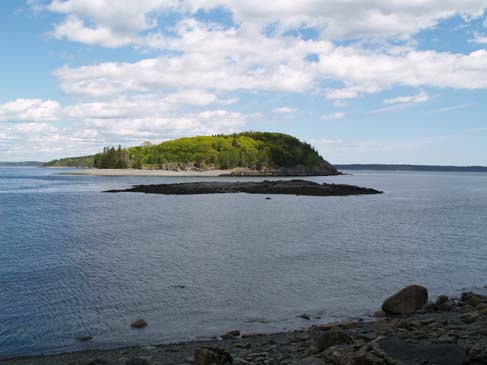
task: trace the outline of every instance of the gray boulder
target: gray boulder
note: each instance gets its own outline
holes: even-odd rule
[[[331,329],[320,334],[315,343],[315,346],[319,352],[321,352],[333,346],[338,345],[345,344],[349,344],[353,341],[345,334],[335,330],[336,329]]]
[[[387,313],[392,314],[410,314],[423,307],[427,303],[428,299],[428,292],[426,288],[418,285],[411,285],[401,290],[395,294],[385,300],[382,305],[382,310]]]
[[[233,358],[227,351],[217,348],[203,347],[196,350],[194,356],[194,360],[193,364],[196,365],[229,364],[233,364]]]

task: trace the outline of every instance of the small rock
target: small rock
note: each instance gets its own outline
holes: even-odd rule
[[[223,335],[222,336],[223,339],[232,339],[240,336],[241,334],[239,330],[233,330],[228,332]]]
[[[320,351],[316,345],[311,345],[311,346],[307,348],[306,352],[306,356],[311,356],[319,353]]]
[[[434,311],[440,311],[442,312],[451,311],[454,302],[450,301],[449,297],[445,295],[440,295],[437,299],[435,303],[431,304],[428,308]]]
[[[75,338],[77,341],[84,342],[89,341],[93,339],[93,337],[88,335],[82,335],[84,336],[79,336]]]
[[[157,347],[155,346],[149,345],[147,345],[141,348],[145,351],[153,351],[157,349]]]
[[[252,345],[249,343],[239,343],[235,344],[236,349],[237,348],[246,349],[250,349]]]
[[[479,317],[479,314],[474,312],[469,312],[461,316],[462,321],[467,324],[471,324],[475,322]]]
[[[443,304],[449,301],[449,297],[445,295],[441,295],[437,298],[436,303],[437,304]]]
[[[107,360],[101,359],[95,359],[91,361],[86,365],[109,365],[109,362]]]
[[[376,311],[373,315],[373,317],[378,318],[382,318],[386,316],[386,313],[384,311],[380,310]]]
[[[428,293],[427,289],[421,286],[417,285],[412,285],[403,289],[397,293],[390,297],[386,299],[382,305],[382,310],[387,313],[396,314],[409,314],[413,313],[417,310],[422,307],[427,303],[428,297]]]
[[[333,329],[332,330],[326,331],[321,334],[320,335],[315,343],[315,345],[319,352],[321,352],[333,346],[341,344],[349,344],[353,341],[346,335]]]
[[[305,313],[300,315],[297,317],[307,320],[311,320],[311,316]]]
[[[196,350],[194,356],[194,365],[206,365],[219,364],[217,365],[224,364],[233,364],[233,359],[231,355],[226,351],[222,349],[216,348],[203,347]]]
[[[127,365],[127,363],[129,360],[129,358],[125,356],[118,358],[118,360],[117,364],[120,365]]]
[[[127,361],[127,365],[150,365],[150,363],[147,359],[141,358],[132,358]]]
[[[471,296],[467,301],[467,303],[474,307],[475,307],[482,303],[482,299],[477,296]]]
[[[422,320],[421,319],[420,324],[426,326],[430,325],[435,322],[436,322],[436,319],[430,318],[428,319]]]
[[[411,330],[412,327],[409,321],[398,319],[391,322],[392,326],[399,329],[410,330]]]
[[[136,329],[140,329],[144,328],[149,324],[143,319],[139,319],[131,324],[131,327]]]
[[[266,200],[271,200],[271,198],[270,197],[266,197]]]
[[[315,357],[310,357],[303,359],[293,364],[298,365],[322,365],[323,363],[323,361],[322,360]]]

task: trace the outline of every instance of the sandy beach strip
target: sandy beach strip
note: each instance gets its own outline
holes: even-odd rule
[[[177,177],[216,177],[222,175],[231,174],[232,170],[219,170],[197,171],[184,171],[162,170],[149,170],[127,169],[80,169],[76,170],[60,172],[59,174],[66,175],[78,175],[101,176],[154,176]]]

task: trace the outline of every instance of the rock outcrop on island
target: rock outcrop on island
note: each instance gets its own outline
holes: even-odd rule
[[[245,176],[326,176],[339,174],[336,168],[322,157],[310,144],[303,142],[292,136],[280,133],[258,132],[244,132],[237,134],[227,135],[199,136],[166,141],[159,144],[144,143],[140,146],[125,148],[106,147],[102,152],[95,155],[57,159],[44,164],[45,167],[64,167],[110,169],[130,169],[184,171],[200,172],[204,171],[221,170],[229,171],[228,175]]]
[[[128,189],[106,191],[111,193],[126,192],[138,192],[154,194],[175,195],[209,194],[232,193],[267,194],[303,195],[308,196],[341,196],[371,194],[381,194],[382,192],[374,189],[342,184],[320,184],[315,182],[304,180],[284,180],[272,181],[267,180],[259,182],[200,182],[150,185],[137,185]]]

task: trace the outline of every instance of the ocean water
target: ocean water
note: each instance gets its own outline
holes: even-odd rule
[[[345,197],[316,197],[274,196],[268,201],[261,195],[234,194],[187,196],[148,195],[137,193],[105,194],[103,190],[143,183],[161,183],[198,180],[194,178],[156,177],[99,177],[59,175],[60,170],[22,167],[0,167],[0,357],[137,344],[171,342],[216,335],[235,329],[249,332],[282,330],[309,326],[312,322],[297,317],[303,313],[321,317],[320,322],[369,317],[389,295],[408,284],[417,283],[427,286],[431,295],[456,294],[463,288],[481,288],[487,284],[487,173],[356,172],[347,176],[311,178],[319,182],[349,183],[384,190],[384,195]],[[131,330],[130,323],[139,318],[147,319],[149,326],[142,330]],[[79,344],[73,338],[80,335],[93,335],[95,340]]]

